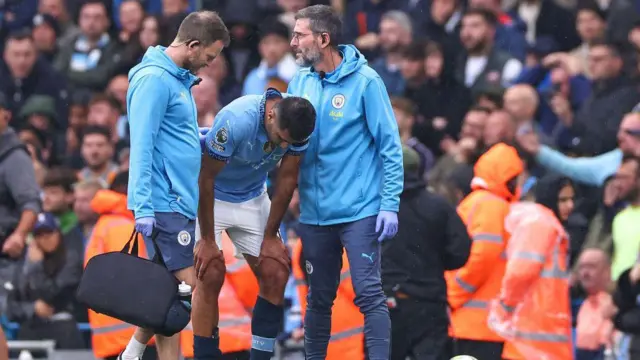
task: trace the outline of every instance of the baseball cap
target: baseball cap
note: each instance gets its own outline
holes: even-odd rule
[[[420,166],[420,157],[416,151],[412,148],[403,144],[402,148],[403,158],[403,167],[405,173],[412,173],[417,172]]]
[[[33,27],[36,27],[42,25],[47,25],[53,30],[56,35],[59,35],[60,31],[60,28],[57,20],[52,16],[48,14],[37,14],[32,18]]]
[[[33,229],[34,234],[45,232],[50,232],[54,231],[59,230],[59,222],[53,214],[49,213],[39,213],[36,222]]]

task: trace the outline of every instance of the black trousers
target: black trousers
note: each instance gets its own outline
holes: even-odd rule
[[[502,342],[478,341],[474,340],[454,339],[453,349],[454,351],[454,355],[469,355],[481,360],[501,360],[504,343]]]
[[[448,322],[446,304],[433,303],[410,299],[396,299],[397,306],[390,310],[392,328],[390,360],[404,360],[408,357],[418,360],[449,360],[451,356],[448,346],[449,341],[448,334]]]

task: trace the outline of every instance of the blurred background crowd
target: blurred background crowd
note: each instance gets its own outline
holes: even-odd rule
[[[211,126],[219,109],[243,94],[262,94],[268,86],[284,91],[297,69],[289,44],[295,11],[319,3],[330,5],[343,15],[343,42],[355,44],[384,81],[391,99],[402,142],[416,152],[420,181],[455,206],[470,192],[475,162],[491,146],[501,142],[515,145],[527,161],[521,198],[534,198],[539,184],[547,184],[546,195],[565,205],[559,218],[570,239],[569,263],[573,270],[569,280],[576,359],[603,359],[606,355],[621,359],[640,359],[640,304],[637,300],[640,264],[640,109],[633,109],[640,101],[640,1],[630,0],[197,0],[0,0],[0,237],[6,241],[0,261],[0,310],[8,339],[55,339],[58,348],[92,348],[96,358],[111,358],[124,349],[133,329],[113,326],[103,319],[90,321],[87,310],[73,299],[85,262],[97,254],[121,249],[133,226],[133,216],[125,209],[129,162],[128,121],[126,110],[127,74],[150,46],[168,45],[185,15],[199,8],[218,11],[231,31],[231,44],[214,63],[199,74],[203,81],[193,88],[199,126]],[[292,275],[288,314],[281,338],[285,344],[302,340],[300,296]],[[298,200],[295,195],[282,228],[292,249],[297,245]],[[28,210],[39,214],[35,229],[15,229],[19,220]],[[26,249],[10,245],[28,237]],[[574,193],[561,192],[568,180]],[[555,183],[548,179],[559,174],[564,177]],[[334,316],[350,312],[334,309]]]

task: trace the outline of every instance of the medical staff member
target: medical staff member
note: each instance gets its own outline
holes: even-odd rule
[[[198,207],[198,176],[201,164],[201,156],[196,107],[190,89],[200,81],[195,75],[198,70],[209,65],[229,42],[229,33],[224,23],[215,12],[202,11],[189,14],[180,25],[176,38],[168,48],[158,46],[149,48],[140,63],[129,72],[130,85],[127,96],[127,111],[129,115],[131,143],[128,206],[135,214],[135,229],[143,235],[148,243],[153,232],[167,268],[180,280],[195,287],[196,277],[193,269],[195,234],[195,220]],[[217,348],[218,338],[212,336],[213,328],[207,328],[200,315],[209,311],[200,299],[201,292],[195,292],[193,303],[194,357],[199,360],[213,359],[205,354],[207,348]],[[141,358],[147,343],[154,334],[151,330],[138,328],[119,359],[123,360],[133,360]],[[159,355],[161,359],[179,358],[179,334],[169,339],[161,336],[156,337]]]
[[[355,302],[365,316],[365,341],[370,360],[389,360],[390,322],[386,299],[382,289],[380,270],[380,241],[395,236],[398,226],[399,197],[403,188],[402,147],[396,122],[385,86],[377,73],[369,67],[363,55],[352,45],[338,45],[337,35],[341,33],[341,22],[337,14],[328,6],[315,5],[297,12],[291,44],[298,64],[303,67],[289,84],[289,93],[309,99],[316,109],[318,119],[306,153],[301,162],[299,185],[301,215],[299,233],[303,242],[303,251],[310,289],[305,321],[305,351],[307,359],[325,359],[331,329],[331,308],[339,282],[343,246],[346,250],[356,295]]]

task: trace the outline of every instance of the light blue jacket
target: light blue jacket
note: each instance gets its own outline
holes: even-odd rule
[[[129,72],[130,85],[127,95],[127,112],[129,117],[131,146],[128,194],[128,208],[134,212],[136,218],[151,216],[156,212],[176,212],[194,220],[197,212],[199,192],[198,179],[201,163],[201,150],[199,138],[196,107],[190,89],[197,82],[197,78],[187,70],[179,67],[165,54],[163,47],[157,46],[148,49],[141,62]]]
[[[367,65],[366,58],[352,45],[340,45],[343,59],[335,71],[322,78],[310,68],[301,69],[290,83],[288,93],[306,98],[314,105],[317,115],[316,126],[301,164],[299,183],[300,204],[301,210],[300,223],[326,225],[345,223],[376,215],[382,210],[398,212],[399,198],[403,188],[403,170],[401,141],[387,91],[379,75]]]

